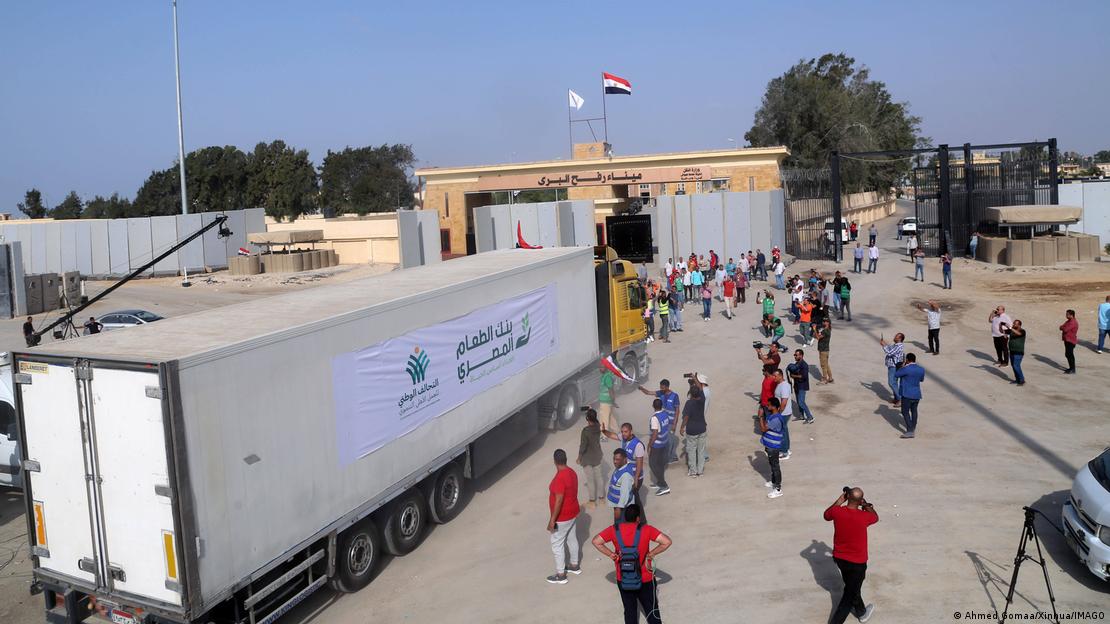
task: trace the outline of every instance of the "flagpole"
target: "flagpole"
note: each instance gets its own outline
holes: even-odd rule
[[[571,108],[569,104],[569,89],[568,91],[568,135],[571,152],[571,159],[573,159],[573,132],[572,117]]]
[[[607,119],[606,100],[605,98],[606,94],[604,74],[603,73],[602,87],[603,107],[604,137],[604,141],[606,145],[608,145],[607,124]]]

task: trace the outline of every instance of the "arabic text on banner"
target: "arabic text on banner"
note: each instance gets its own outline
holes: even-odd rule
[[[359,350],[335,356],[332,361],[333,394],[338,448],[341,464],[349,464],[445,413],[482,392],[540,361],[558,349],[557,299],[555,284],[481,308],[464,316],[410,332]]]

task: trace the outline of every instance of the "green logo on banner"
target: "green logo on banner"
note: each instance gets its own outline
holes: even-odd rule
[[[406,372],[410,375],[413,385],[424,381],[426,372],[430,362],[426,352],[421,350],[419,346],[414,348],[414,353],[409,356],[406,368]]]

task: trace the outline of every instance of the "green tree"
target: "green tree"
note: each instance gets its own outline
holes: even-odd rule
[[[760,107],[745,138],[754,147],[786,145],[791,153],[784,164],[802,168],[825,168],[832,150],[843,152],[913,149],[919,142],[920,118],[909,114],[909,103],[894,102],[884,83],[870,78],[870,70],[865,66],[856,66],[855,59],[842,54],[824,54],[820,59],[803,60],[769,82]],[[907,175],[912,165],[912,159],[892,159],[888,162],[867,162],[841,159],[841,179],[845,191],[888,188]]]
[[[313,209],[318,193],[316,172],[306,150],[296,150],[279,139],[268,144],[263,142],[258,143],[253,151],[247,158],[248,179],[246,193],[248,207],[263,207],[268,215],[279,220],[292,220]]]
[[[49,216],[55,219],[61,220],[66,219],[77,219],[81,217],[84,205],[82,201],[75,191],[70,191],[62,202],[49,211]]]
[[[186,156],[186,169],[187,189],[191,212],[240,209],[246,207],[248,178],[247,155],[235,146],[210,146],[192,152]]]
[[[1099,163],[1103,163],[1110,162],[1110,150],[1100,150],[1094,154],[1093,158],[1094,162]]]
[[[82,214],[83,218],[104,219],[122,218],[132,215],[132,204],[130,200],[126,198],[120,198],[118,193],[113,193],[112,196],[106,199],[98,195],[86,203],[85,208]]]
[[[414,202],[412,185],[409,181],[408,173],[415,161],[411,146],[399,144],[375,147],[347,148],[339,152],[328,151],[321,167],[321,179],[320,200],[322,206],[340,213],[355,213],[362,215],[373,212],[386,212],[404,208],[411,208]]]
[[[180,203],[179,174],[176,165],[171,168],[159,171],[153,171],[137,192],[130,211],[126,216],[134,217],[141,216],[156,216],[177,214],[181,212]]]
[[[17,209],[25,214],[28,218],[35,219],[43,218],[47,215],[48,210],[42,200],[41,193],[38,189],[33,188],[25,192],[25,201],[17,204]]]

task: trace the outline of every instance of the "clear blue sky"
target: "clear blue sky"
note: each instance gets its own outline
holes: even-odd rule
[[[618,154],[729,147],[728,138],[742,141],[767,82],[798,60],[841,50],[863,63],[924,121],[923,133],[938,142],[1006,142],[1057,137],[1062,149],[1087,153],[1110,148],[1110,2],[746,2],[705,0],[691,4],[660,2],[392,2],[180,0],[186,150],[229,143],[248,151],[258,141],[280,138],[309,151],[318,165],[328,148],[400,142],[413,144],[420,166],[473,164],[565,157],[568,153],[566,90],[572,87],[587,99],[582,114],[600,114],[599,73],[608,70],[632,81],[632,97],[609,97],[610,139]],[[11,212],[28,187],[39,187],[53,206],[72,188],[84,197],[115,192],[131,197],[152,170],[171,166],[177,155],[170,0],[0,2],[0,211]]]

